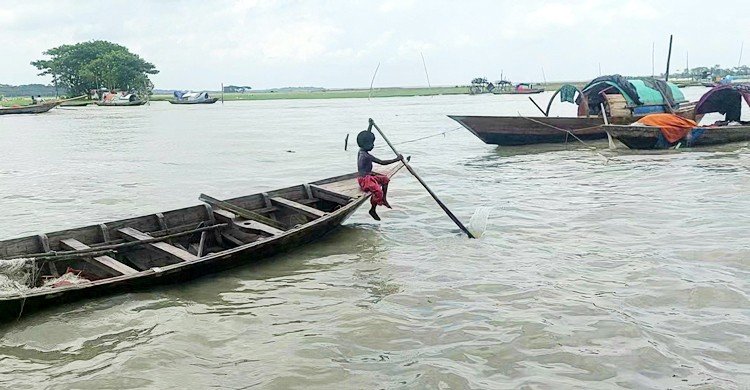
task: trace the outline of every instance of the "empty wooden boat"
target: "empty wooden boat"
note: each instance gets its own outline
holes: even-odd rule
[[[53,108],[60,104],[60,103],[56,101],[46,102],[42,103],[16,107],[0,107],[0,115],[15,114],[35,114],[44,113],[49,111]]]
[[[142,289],[148,286],[182,281],[236,266],[251,264],[255,261],[316,240],[337,227],[368,199],[370,195],[360,191],[355,173],[276,190],[225,200],[218,200],[206,195],[200,195],[201,205],[72,229],[0,241],[0,270],[12,268],[22,275],[13,288],[0,291],[0,320],[8,321],[47,306],[55,306],[68,301]],[[398,163],[383,168],[381,173],[392,176],[404,165]]]

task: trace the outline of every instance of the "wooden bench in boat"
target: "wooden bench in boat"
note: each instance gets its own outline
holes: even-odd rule
[[[247,230],[253,232],[262,232],[271,235],[277,235],[285,233],[284,231],[257,221],[251,220],[238,220],[238,215],[226,210],[219,209],[213,211],[217,220],[224,222],[230,222],[234,226],[242,230]]]
[[[199,258],[189,252],[164,242],[155,242],[147,244],[152,249],[176,258],[183,261],[189,261],[196,260]],[[148,234],[129,227],[116,230],[125,238],[131,240],[141,241],[151,239],[154,238]]]
[[[286,228],[279,222],[255,212],[243,208],[211,197],[202,193],[199,197],[200,200],[211,205],[211,206],[229,211],[246,219],[255,221],[281,230]]]
[[[277,197],[270,198],[272,203],[291,209],[313,218],[317,218],[325,216],[327,213],[321,210],[307,206],[303,204],[285,198]]]
[[[109,256],[97,256],[92,258],[84,258],[85,261],[92,262],[97,265],[113,271],[118,274],[127,275],[138,273],[138,271],[124,264]],[[66,239],[60,241],[62,245],[73,250],[79,250],[90,249],[91,247],[75,239]]]

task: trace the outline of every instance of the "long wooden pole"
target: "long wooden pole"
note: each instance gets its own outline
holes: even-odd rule
[[[669,45],[668,54],[667,60],[665,77],[665,81],[668,81],[669,77],[670,65],[671,56],[672,48],[672,43],[673,37],[674,36],[670,35]]]
[[[423,186],[436,202],[451,219],[469,238],[476,238],[469,231],[437,196],[421,178],[410,166],[407,161],[401,161],[407,169],[420,183]],[[370,127],[374,127],[396,155],[399,155],[399,153],[371,117],[369,120]]]

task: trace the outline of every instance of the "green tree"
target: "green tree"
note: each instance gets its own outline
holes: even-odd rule
[[[100,40],[79,43],[72,45],[63,45],[47,50],[43,54],[52,57],[48,59],[42,59],[30,63],[41,71],[40,76],[51,75],[58,84],[66,88],[73,95],[79,95],[86,94],[88,90],[102,88],[125,90],[136,90],[142,93],[148,93],[154,87],[147,75],[158,74],[155,66],[133,53],[123,46],[109,42]]]

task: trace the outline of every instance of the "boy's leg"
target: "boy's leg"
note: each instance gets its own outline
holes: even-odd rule
[[[376,204],[373,203],[369,211],[369,213],[374,220],[380,221],[381,219],[377,213],[376,210]]]
[[[388,185],[390,181],[389,177],[384,175],[378,175],[374,177],[379,185],[380,184],[383,194],[382,199],[382,203],[385,207],[392,208],[388,201],[387,202],[387,197]]]

